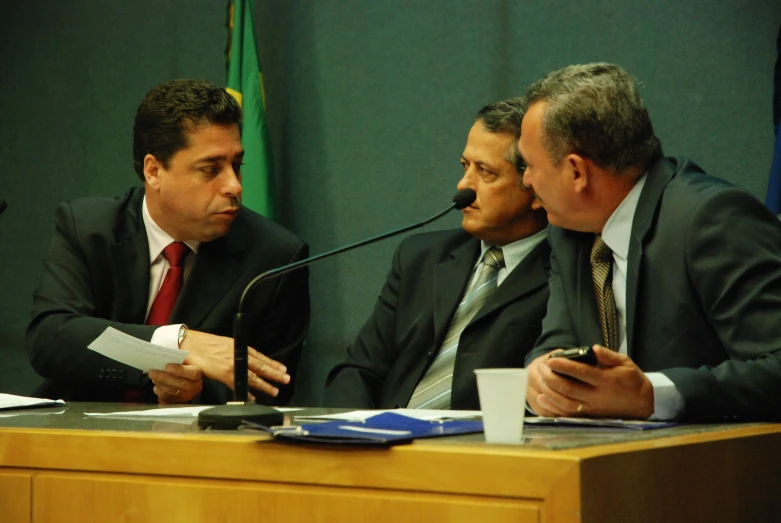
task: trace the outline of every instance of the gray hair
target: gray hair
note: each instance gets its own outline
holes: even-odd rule
[[[526,166],[518,149],[518,143],[521,131],[521,124],[527,108],[526,100],[523,96],[500,101],[484,106],[476,115],[476,120],[481,121],[485,129],[492,133],[505,133],[514,136],[512,149],[508,152],[507,159],[516,169],[521,180]]]
[[[550,73],[527,88],[526,96],[529,105],[539,102],[547,102],[541,125],[542,142],[552,162],[557,165],[566,154],[573,153],[586,157],[601,167],[620,173],[632,167],[648,168],[663,154],[660,140],[655,136],[649,115],[639,95],[636,79],[616,65],[605,63],[593,63],[582,65],[571,65]]]

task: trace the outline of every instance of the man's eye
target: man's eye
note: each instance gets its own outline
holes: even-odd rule
[[[203,172],[210,175],[215,175],[219,174],[219,168],[216,166],[206,166],[199,169]]]

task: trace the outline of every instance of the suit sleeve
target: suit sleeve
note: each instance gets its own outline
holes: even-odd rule
[[[74,215],[70,204],[64,203],[58,207],[55,217],[55,231],[44,264],[44,268],[39,287],[33,297],[32,317],[26,333],[26,346],[32,366],[40,375],[48,379],[84,382],[93,381],[102,385],[125,385],[142,386],[149,381],[139,370],[117,362],[88,349],[88,345],[109,326],[141,339],[150,340],[156,327],[124,324],[99,317],[96,296],[101,290],[94,287],[88,260],[78,238]]]
[[[326,382],[324,405],[328,407],[377,408],[385,380],[398,355],[394,341],[397,309],[399,298],[399,290],[402,278],[402,250],[405,244],[403,241],[394,254],[392,266],[372,314],[362,328],[355,342],[347,349],[344,361],[336,366],[330,373]]]
[[[699,205],[689,225],[686,240],[686,262],[691,280],[704,310],[722,345],[713,350],[726,350],[728,359],[721,364],[696,368],[671,368],[663,371],[673,382],[685,401],[684,418],[692,419],[781,420],[781,294],[781,228],[776,218],[748,193],[737,189],[720,192]]]
[[[309,273],[307,267],[289,272],[280,278],[271,299],[264,304],[259,304],[244,309],[254,311],[250,321],[249,345],[267,356],[284,364],[291,377],[291,382],[286,385],[279,385],[279,393],[276,398],[260,393],[256,394],[258,402],[276,405],[285,405],[293,395],[300,357],[310,320]],[[309,253],[307,244],[299,244],[285,264],[294,263],[307,257]]]
[[[554,249],[551,253],[551,272],[548,280],[550,293],[547,306],[547,311],[542,323],[542,331],[535,344],[535,348],[526,356],[525,362],[527,366],[536,358],[551,351],[561,348],[571,348],[579,345],[573,329],[566,301],[558,260]]]

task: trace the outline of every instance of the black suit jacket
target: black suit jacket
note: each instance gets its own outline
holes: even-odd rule
[[[670,378],[685,400],[684,418],[692,420],[781,420],[781,226],[775,216],[749,193],[702,172],[699,167],[684,159],[661,159],[649,172],[634,215],[628,256],[626,321],[628,354],[644,372],[660,371]],[[552,252],[551,296],[542,334],[534,351],[527,358],[527,362],[549,350],[602,343],[588,257],[594,236],[551,226],[549,233]]]
[[[374,310],[352,346],[348,348],[344,362],[333,369],[326,381],[325,406],[372,408],[387,408],[407,405],[415,387],[438,352],[480,252],[480,241],[459,229],[416,235],[408,238],[396,249],[391,270]],[[493,367],[520,367],[539,334],[548,296],[547,277],[550,249],[544,240],[506,278],[462,333],[456,357],[452,386],[451,407],[455,409],[479,409],[474,369]]]
[[[133,188],[121,198],[88,198],[61,204],[56,211],[55,230],[39,287],[35,293],[31,321],[27,330],[26,343],[30,360],[36,371],[47,379],[38,391],[38,395],[77,401],[117,401],[126,387],[145,387],[148,401],[155,401],[150,380],[138,370],[105,357],[86,347],[109,326],[144,340],[150,340],[156,327],[144,325],[149,291],[149,248],[142,215],[143,188]],[[171,324],[184,323],[194,330],[232,337],[232,324],[241,292],[249,281],[259,273],[306,257],[308,249],[295,235],[271,221],[243,207],[226,237],[202,244],[171,316]],[[285,364],[294,377],[309,319],[308,272],[295,271],[282,278],[261,284],[245,302],[250,346]],[[231,399],[230,389],[221,383],[206,379],[200,402],[219,404]],[[281,388],[277,399],[258,393],[258,400],[275,404],[285,403],[293,393],[292,384]]]

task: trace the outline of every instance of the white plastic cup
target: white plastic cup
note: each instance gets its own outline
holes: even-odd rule
[[[527,369],[511,368],[501,369],[476,369],[477,384],[484,427],[485,439],[486,443],[509,444],[521,444],[523,440],[523,429],[526,404],[528,373]]]

